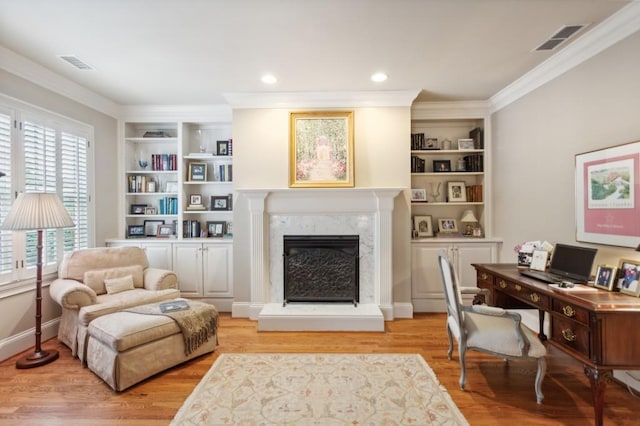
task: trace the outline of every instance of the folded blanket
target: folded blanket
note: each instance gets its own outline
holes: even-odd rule
[[[154,315],[164,315],[173,319],[179,327],[183,336],[186,356],[190,355],[200,346],[206,342],[215,335],[218,327],[218,313],[214,306],[206,303],[193,301],[188,301],[189,309],[175,311],[163,313],[160,308],[160,304],[165,302],[154,303],[130,308],[123,311],[135,313]]]

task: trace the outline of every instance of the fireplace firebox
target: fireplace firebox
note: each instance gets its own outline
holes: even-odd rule
[[[353,303],[355,307],[359,302],[359,235],[284,235],[283,247],[284,269],[284,292],[283,307],[289,302],[346,302]]]

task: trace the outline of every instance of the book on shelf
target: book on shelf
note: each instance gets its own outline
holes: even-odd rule
[[[211,152],[193,152],[195,153],[190,153],[189,152],[188,157],[195,158],[210,158],[214,156],[215,155]]]
[[[187,210],[205,210],[207,209],[205,205],[200,204],[198,205],[191,205],[187,206]]]
[[[162,138],[171,137],[167,132],[161,131],[146,131],[143,135],[144,138]]]
[[[152,159],[151,163],[153,171],[173,171],[177,170],[177,154],[152,154]]]
[[[231,182],[233,177],[232,175],[233,165],[231,164],[221,164],[218,171],[219,177],[219,181],[224,182]]]
[[[424,173],[425,171],[425,160],[419,157],[415,156],[411,156],[411,172],[414,173]]]

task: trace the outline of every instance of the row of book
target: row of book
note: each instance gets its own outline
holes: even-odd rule
[[[425,160],[417,156],[411,156],[411,173],[424,173],[425,171]]]
[[[133,193],[155,192],[159,191],[155,180],[153,177],[144,175],[128,175],[128,192]]]
[[[465,165],[465,171],[470,172],[483,172],[483,160],[484,156],[481,154],[474,154],[463,157]]]
[[[177,197],[164,197],[159,200],[159,215],[171,215],[178,214],[178,201]]]
[[[411,136],[411,150],[417,150],[426,149],[424,133],[412,133]]]
[[[178,166],[177,158],[177,154],[151,154],[151,162],[152,170],[157,171],[176,171]]]
[[[232,177],[232,164],[221,164],[218,171],[219,177],[219,181],[224,182],[230,182],[233,180]]]
[[[467,202],[482,202],[483,200],[483,190],[482,185],[477,184],[479,185],[470,185],[466,186],[466,192]]]

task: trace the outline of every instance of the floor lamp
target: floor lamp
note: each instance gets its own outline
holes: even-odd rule
[[[16,199],[2,225],[2,229],[16,231],[37,230],[37,255],[36,288],[36,306],[35,349],[33,354],[22,357],[16,363],[16,367],[20,369],[38,367],[50,363],[59,357],[58,351],[54,350],[43,351],[41,347],[41,304],[42,296],[41,292],[42,282],[42,237],[43,229],[74,227],[72,220],[56,193],[20,193]]]

